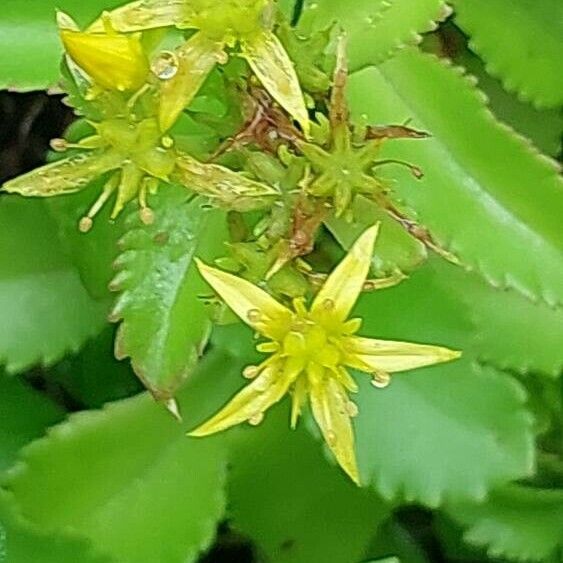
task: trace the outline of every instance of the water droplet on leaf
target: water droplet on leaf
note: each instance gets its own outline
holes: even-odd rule
[[[153,61],[151,67],[153,74],[162,80],[170,80],[177,74],[179,65],[177,57],[172,51],[162,51]]]
[[[256,323],[260,321],[262,317],[261,312],[257,309],[252,309],[247,312],[247,319],[252,323]]]
[[[384,372],[376,372],[372,374],[372,378],[371,383],[374,387],[379,388],[384,388],[388,386],[390,382],[390,375]]]

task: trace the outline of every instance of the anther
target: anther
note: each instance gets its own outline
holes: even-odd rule
[[[257,366],[253,365],[249,365],[244,368],[243,372],[243,376],[248,379],[252,379],[256,377],[257,376],[259,372],[259,368]]]
[[[67,141],[63,139],[59,138],[55,138],[50,141],[50,145],[53,150],[57,152],[63,152],[67,150],[68,146]]]
[[[142,207],[139,211],[139,215],[140,219],[143,224],[148,226],[154,223],[154,213],[150,208],[146,207]]]
[[[82,218],[81,218],[79,222],[79,228],[80,232],[85,233],[89,232],[92,229],[93,225],[93,219],[87,216]]]

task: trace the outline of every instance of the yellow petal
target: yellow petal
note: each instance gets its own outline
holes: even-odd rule
[[[270,31],[264,30],[251,38],[241,42],[242,55],[249,63],[253,71],[273,98],[295,119],[299,122],[304,132],[308,135],[310,127],[308,114],[303,95],[293,63],[278,38]]]
[[[139,0],[125,5],[112,11],[107,12],[99,18],[87,29],[91,32],[103,32],[106,27],[108,17],[113,28],[122,32],[140,31],[162,27],[172,26],[187,27],[193,18],[194,11],[186,0]]]
[[[61,27],[60,34],[65,50],[72,59],[97,85],[107,89],[126,90],[135,90],[141,87],[146,81],[149,70],[148,60],[141,43],[140,34],[128,35],[123,35],[115,33],[89,33]],[[68,20],[65,14],[60,13],[58,17],[59,25],[63,26],[67,25]]]
[[[373,251],[379,228],[379,224],[368,229],[359,237],[346,256],[328,277],[315,299],[311,308],[313,314],[322,314],[327,310],[335,320],[344,321],[348,316],[361,292],[369,271],[373,255]]]
[[[188,435],[200,437],[219,432],[238,424],[245,422],[258,423],[266,410],[284,397],[294,380],[284,375],[278,363],[266,368],[255,380],[240,391],[231,401],[209,420]]]
[[[126,162],[122,168],[120,182],[118,188],[118,192],[115,204],[110,218],[114,219],[119,215],[127,203],[133,199],[138,195],[141,188],[141,182],[145,173],[134,163],[132,162]]]
[[[196,192],[211,198],[220,204],[239,211],[246,211],[260,208],[272,202],[272,199],[280,194],[277,190],[263,183],[252,180],[240,174],[220,165],[202,163],[188,155],[180,153],[176,159],[176,168],[175,179],[188,188]]]
[[[162,79],[160,114],[159,120],[162,131],[167,131],[175,122],[184,109],[191,103],[207,77],[218,61],[222,60],[224,55],[222,42],[209,38],[201,32],[197,32],[175,52],[176,60],[176,70],[170,78]]]
[[[343,387],[335,378],[330,376],[323,378],[316,374],[310,374],[310,400],[314,417],[322,433],[324,438],[339,464],[355,483],[359,485],[359,473],[357,465],[354,442],[354,435],[348,407],[348,398]]]
[[[292,396],[291,419],[291,428],[295,429],[304,403],[307,395],[307,380],[303,377],[299,377],[296,381],[294,387]]]
[[[5,192],[16,193],[25,196],[47,197],[76,192],[84,188],[94,179],[108,171],[119,167],[122,162],[122,157],[114,152],[109,151],[104,153],[95,152],[73,156],[47,165],[15,178],[5,183],[2,188]]]
[[[461,353],[444,347],[403,342],[380,340],[358,337],[350,337],[342,344],[347,353],[347,361],[348,365],[364,371],[367,365],[372,371],[396,372],[413,369],[453,360],[460,357]]]
[[[220,270],[208,266],[201,261],[197,260],[199,270],[204,278],[234,312],[248,325],[265,336],[276,340],[283,336],[290,324],[292,317],[291,311],[279,303],[266,292],[246,280]]]

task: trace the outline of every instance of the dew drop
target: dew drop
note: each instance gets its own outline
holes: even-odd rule
[[[248,423],[253,426],[257,426],[258,425],[262,422],[264,418],[264,413],[260,412],[252,416],[248,419]]]
[[[228,62],[229,58],[228,54],[224,51],[221,51],[217,56],[217,62],[222,65],[226,64]]]
[[[267,390],[269,386],[269,382],[265,379],[260,379],[262,380],[257,380],[256,384],[256,388],[259,392],[263,392]]]
[[[152,61],[151,68],[153,74],[162,80],[170,80],[177,74],[179,65],[177,56],[171,51],[163,51]]]
[[[382,372],[376,372],[372,374],[372,378],[371,383],[374,387],[379,388],[384,388],[388,386],[390,382],[390,375],[386,373]]]
[[[247,319],[252,323],[256,323],[260,321],[262,317],[261,312],[257,309],[252,309],[247,312]]]
[[[244,368],[243,372],[243,376],[248,379],[252,379],[256,377],[258,375],[259,371],[258,367],[254,365],[249,365]]]
[[[332,430],[328,430],[326,436],[328,444],[332,447],[334,447],[336,445],[337,439],[335,432]]]
[[[322,303],[323,308],[327,311],[331,311],[334,309],[335,305],[335,304],[334,300],[327,298]]]
[[[161,141],[163,147],[167,149],[171,148],[174,144],[174,140],[169,136],[164,136]]]

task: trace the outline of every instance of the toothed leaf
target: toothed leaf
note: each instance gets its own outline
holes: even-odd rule
[[[437,22],[443,20],[451,12],[443,0],[418,0],[414,2],[407,0],[354,0],[354,2],[343,2],[339,0],[305,0],[299,28],[304,31],[324,29],[333,24],[347,32],[348,40],[348,53],[351,70],[356,70],[363,67],[379,63],[390,57],[400,48],[420,41],[420,34],[434,29]]]
[[[83,563],[113,563],[112,559],[94,551],[88,541],[65,533],[51,534],[45,532],[39,528],[31,525],[18,514],[13,501],[7,493],[0,491],[0,555],[6,563],[75,563],[79,561]]]
[[[32,524],[49,533],[69,532],[90,540],[96,549],[123,563],[152,563],[156,561],[171,563],[192,563],[213,538],[217,521],[223,514],[225,502],[223,487],[225,475],[225,458],[221,442],[216,440],[200,441],[186,438],[185,429],[146,393],[108,406],[101,411],[87,411],[71,416],[68,421],[52,429],[47,437],[33,443],[22,451],[21,460],[5,480],[6,487],[12,494],[17,507]],[[194,400],[186,411],[197,410]]]
[[[379,67],[365,70],[352,77],[349,92],[355,115],[366,114],[369,121],[375,123],[398,123],[412,118],[412,126],[430,133],[432,137],[416,143],[398,140],[384,144],[382,157],[399,158],[420,166],[426,176],[417,181],[402,169],[390,167],[380,173],[397,180],[394,190],[418,215],[419,222],[428,227],[438,243],[457,255],[465,266],[478,272],[492,284],[514,288],[532,298],[544,300],[552,305],[563,303],[563,260],[563,230],[560,225],[563,214],[563,186],[554,163],[536,153],[531,146],[493,118],[480,95],[456,70],[432,56],[407,49]],[[365,96],[365,90],[376,92],[377,96]]]
[[[509,0],[489,0],[485,2],[477,0],[455,0],[456,22],[470,37],[470,47],[484,59],[489,73],[501,79],[505,88],[510,91],[516,91],[522,99],[531,101],[539,107],[557,107],[563,104],[563,74],[561,70],[561,60],[563,60],[563,4],[558,0],[520,0],[516,2]]]
[[[197,271],[193,258],[198,257],[210,261],[221,251],[226,238],[223,233],[224,213],[203,206],[201,199],[194,199],[185,188],[163,186],[154,200],[154,223],[149,226],[143,225],[136,214],[131,216],[130,228],[121,241],[122,252],[116,263],[119,272],[112,283],[112,288],[121,292],[112,313],[112,320],[121,321],[116,342],[116,354],[118,358],[130,357],[134,370],[150,391],[159,399],[167,399],[173,396],[192,370],[207,339],[211,325],[208,311],[202,298],[209,295],[209,290]]]
[[[7,378],[0,372],[0,470],[6,469],[13,461],[18,450],[33,439],[41,435],[46,427],[60,421],[63,417],[63,410],[49,399],[43,396],[16,378]]]
[[[430,268],[424,268],[394,289],[367,294],[355,311],[364,318],[363,334],[380,338],[442,345],[463,351],[461,359],[449,363],[392,375],[390,386],[382,390],[372,387],[366,376],[356,375],[360,389],[355,399],[360,410],[355,422],[359,462],[363,482],[370,483],[387,499],[400,494],[405,500],[421,502],[435,507],[445,500],[483,499],[489,489],[513,479],[532,474],[534,464],[532,419],[525,407],[526,393],[514,379],[493,369],[478,367],[470,345],[474,327],[467,318],[455,297],[435,289]]]
[[[478,86],[487,96],[491,108],[496,117],[512,127],[518,132],[530,139],[539,150],[552,157],[557,157],[561,149],[563,126],[563,114],[560,107],[538,109],[529,103],[518,99],[518,94],[508,92],[504,89],[500,81],[487,73],[483,61],[466,49],[454,58],[456,64],[462,65],[474,76],[478,79]]]
[[[78,271],[65,252],[58,237],[57,228],[43,201],[24,200],[14,196],[2,198],[0,202],[0,319],[0,363],[4,363],[8,372],[21,371],[35,364],[52,364],[68,352],[78,350],[87,339],[98,334],[106,323],[107,305],[90,298],[80,279]]]
[[[546,561],[557,558],[557,551],[563,547],[563,491],[526,487],[519,485],[513,485],[494,491],[486,501],[480,504],[466,503],[455,504],[447,507],[447,513],[465,528],[464,539],[469,544],[486,548],[490,557],[503,557],[518,561]]]

